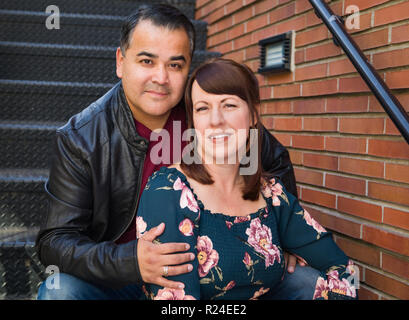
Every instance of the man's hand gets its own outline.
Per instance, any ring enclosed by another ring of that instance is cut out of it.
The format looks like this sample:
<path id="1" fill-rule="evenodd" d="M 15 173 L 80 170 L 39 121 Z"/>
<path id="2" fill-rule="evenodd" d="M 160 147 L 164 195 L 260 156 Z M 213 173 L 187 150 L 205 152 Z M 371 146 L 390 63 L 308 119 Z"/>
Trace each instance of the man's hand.
<path id="1" fill-rule="evenodd" d="M 196 259 L 193 253 L 179 253 L 189 249 L 189 244 L 185 243 L 172 243 L 156 244 L 152 242 L 161 234 L 162 234 L 165 228 L 165 224 L 161 222 L 161 224 L 144 233 L 144 235 L 138 240 L 137 251 L 137 257 L 142 280 L 147 283 L 155 284 L 164 287 L 176 289 L 184 288 L 184 284 L 181 282 L 177 282 L 169 280 L 164 277 L 164 267 L 168 266 L 168 276 L 172 276 L 190 272 L 194 267 L 190 264 L 182 264 Z"/>
<path id="2" fill-rule="evenodd" d="M 287 266 L 287 272 L 289 273 L 293 273 L 295 269 L 297 263 L 297 261 L 300 266 L 305 266 L 307 265 L 306 261 L 302 258 L 296 255 L 293 255 L 286 252 L 284 252 L 285 265 Z"/>

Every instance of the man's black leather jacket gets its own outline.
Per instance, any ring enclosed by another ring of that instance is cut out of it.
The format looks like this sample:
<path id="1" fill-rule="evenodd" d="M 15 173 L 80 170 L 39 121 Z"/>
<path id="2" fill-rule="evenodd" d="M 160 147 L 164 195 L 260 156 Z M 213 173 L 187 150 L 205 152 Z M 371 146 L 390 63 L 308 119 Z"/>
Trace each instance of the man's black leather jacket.
<path id="1" fill-rule="evenodd" d="M 49 178 L 45 185 L 49 200 L 48 212 L 36 240 L 37 250 L 41 261 L 45 266 L 52 265 L 58 266 L 61 272 L 70 274 L 90 282 L 116 288 L 129 284 L 142 282 L 137 259 L 137 240 L 118 245 L 114 242 L 125 232 L 133 220 L 137 210 L 137 201 L 140 189 L 143 165 L 149 141 L 137 135 L 132 114 L 126 100 L 120 81 L 111 90 L 80 113 L 74 116 L 62 127 L 57 130 L 51 164 Z M 263 166 L 265 170 L 279 177 L 290 192 L 297 195 L 293 170 L 287 150 L 266 130 L 264 130 L 263 157 Z"/>

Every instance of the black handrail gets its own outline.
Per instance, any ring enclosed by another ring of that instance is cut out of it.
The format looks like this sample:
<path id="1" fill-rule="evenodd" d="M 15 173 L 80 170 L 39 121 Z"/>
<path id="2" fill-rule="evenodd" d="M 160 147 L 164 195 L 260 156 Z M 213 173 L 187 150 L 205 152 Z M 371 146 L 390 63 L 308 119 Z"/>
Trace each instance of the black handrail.
<path id="1" fill-rule="evenodd" d="M 319 18 L 321 18 L 333 36 L 335 41 L 344 51 L 354 66 L 368 86 L 391 119 L 406 141 L 409 145 L 409 117 L 400 103 L 390 90 L 374 68 L 368 61 L 366 57 L 362 52 L 359 47 L 346 31 L 342 20 L 330 9 L 326 3 L 321 0 L 309 0 Z"/>

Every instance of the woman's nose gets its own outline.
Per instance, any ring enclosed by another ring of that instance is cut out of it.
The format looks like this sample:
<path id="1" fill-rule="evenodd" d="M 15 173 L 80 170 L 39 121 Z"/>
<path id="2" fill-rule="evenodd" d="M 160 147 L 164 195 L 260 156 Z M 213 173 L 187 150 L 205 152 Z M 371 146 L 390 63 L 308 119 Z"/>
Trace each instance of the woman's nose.
<path id="1" fill-rule="evenodd" d="M 214 126 L 218 126 L 224 123 L 224 117 L 222 112 L 221 112 L 220 108 L 216 107 L 217 108 L 213 108 L 211 114 L 211 125 Z"/>

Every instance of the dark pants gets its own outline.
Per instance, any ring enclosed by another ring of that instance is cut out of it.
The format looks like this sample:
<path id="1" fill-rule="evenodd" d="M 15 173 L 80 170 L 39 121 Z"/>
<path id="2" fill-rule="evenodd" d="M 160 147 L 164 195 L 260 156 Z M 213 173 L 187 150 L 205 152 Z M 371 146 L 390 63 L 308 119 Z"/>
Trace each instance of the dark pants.
<path id="1" fill-rule="evenodd" d="M 142 298 L 143 294 L 140 287 L 136 285 L 129 285 L 123 288 L 116 290 L 110 288 L 94 285 L 67 274 L 61 273 L 52 275 L 45 281 L 40 286 L 37 299 L 40 300 L 138 300 Z M 319 275 L 319 271 L 307 266 L 305 267 L 297 266 L 292 274 L 286 273 L 283 280 L 274 288 L 264 295 L 262 299 L 275 300 L 312 300 L 315 289 L 316 282 Z"/>

